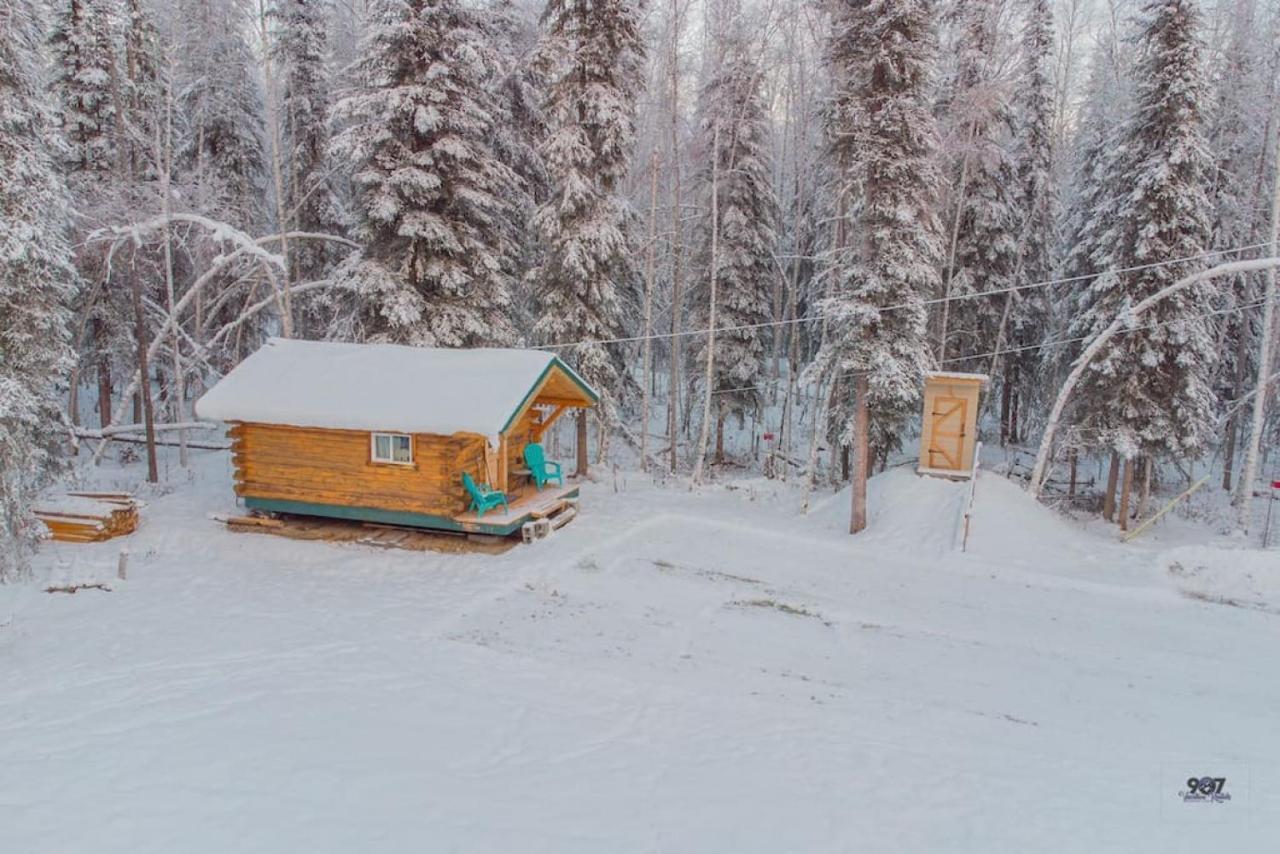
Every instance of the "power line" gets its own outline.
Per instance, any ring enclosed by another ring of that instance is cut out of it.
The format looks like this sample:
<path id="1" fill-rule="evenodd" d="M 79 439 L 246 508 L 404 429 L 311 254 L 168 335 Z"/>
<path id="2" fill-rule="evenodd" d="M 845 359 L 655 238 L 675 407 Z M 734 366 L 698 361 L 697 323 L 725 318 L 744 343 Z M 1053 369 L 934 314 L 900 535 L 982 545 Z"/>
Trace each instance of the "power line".
<path id="1" fill-rule="evenodd" d="M 1035 289 L 1090 280 L 1106 274 L 1120 275 L 1213 257 L 1244 252 L 1271 246 L 1269 241 L 1255 244 L 1203 253 L 1191 256 L 1095 273 L 1042 281 L 977 293 L 927 299 L 916 303 L 903 303 L 875 308 L 881 313 L 919 306 L 924 307 L 944 303 L 984 298 Z M 563 342 L 541 345 L 533 349 L 551 350 L 566 349 L 580 346 L 637 343 L 646 340 L 657 340 L 706 335 L 713 331 L 708 328 L 603 339 L 589 339 L 573 342 Z M 834 314 L 815 313 L 794 318 L 731 326 L 717 326 L 715 333 L 755 330 L 802 323 L 829 318 Z"/>
<path id="2" fill-rule="evenodd" d="M 1091 340 L 1094 335 L 1086 335 L 995 351 L 950 358 L 940 361 L 939 366 L 943 365 L 979 359 L 984 359 L 996 355 L 1005 355 L 1051 348 Z M 1197 312 L 1188 317 L 1212 317 L 1263 306 L 1267 300 L 1260 300 L 1255 302 L 1207 312 Z M 1173 325 L 1188 318 L 1183 317 L 1124 329 L 1115 334 L 1121 335 Z M 745 391 L 762 390 L 769 388 L 766 384 L 713 391 L 713 395 L 727 394 Z M 838 375 L 838 379 L 854 376 L 855 371 Z M 811 394 L 806 394 L 807 397 L 815 397 Z"/>

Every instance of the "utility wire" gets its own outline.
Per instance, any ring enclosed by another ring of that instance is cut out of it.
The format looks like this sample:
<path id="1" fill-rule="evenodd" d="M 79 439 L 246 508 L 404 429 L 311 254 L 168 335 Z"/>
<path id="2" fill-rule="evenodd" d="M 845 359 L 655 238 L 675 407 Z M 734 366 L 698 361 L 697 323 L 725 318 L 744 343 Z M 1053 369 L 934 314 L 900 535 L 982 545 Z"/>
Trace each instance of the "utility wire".
<path id="1" fill-rule="evenodd" d="M 1240 253 L 1270 246 L 1269 242 L 1255 244 L 1203 253 L 1197 255 L 1095 273 L 1042 281 L 976 293 L 930 298 L 919 302 L 903 303 L 874 308 L 881 313 L 919 306 L 923 307 L 948 302 L 987 298 L 1004 294 L 1090 280 L 1106 274 L 1118 275 L 1179 264 L 1211 257 Z M 699 329 L 602 339 L 589 339 L 573 342 L 561 342 L 536 346 L 532 349 L 552 350 L 567 349 L 581 346 L 635 343 L 645 341 L 707 335 L 712 329 Z M 718 326 L 714 331 L 718 333 L 755 330 L 802 323 L 834 317 L 832 313 L 819 312 L 794 318 L 731 326 Z M 1017 351 L 1003 350 L 1001 354 Z"/>
<path id="2" fill-rule="evenodd" d="M 1209 312 L 1199 312 L 1184 317 L 1132 327 L 1119 331 L 1115 335 L 1121 335 L 1173 325 L 1191 317 L 1212 317 L 1263 306 L 1267 300 L 1260 300 L 1255 302 Z M 1046 349 L 1084 342 L 1092 339 L 1094 335 L 1085 335 L 1000 350 L 998 354 L 1003 355 Z M 997 354 L 993 352 L 983 353 L 949 358 L 941 361 L 939 365 L 949 364 L 987 358 Z M 769 385 L 757 385 L 713 391 L 717 395 L 748 391 L 769 389 Z M 838 379 L 854 376 L 856 371 L 838 375 Z M 812 397 L 809 393 L 801 396 Z"/>

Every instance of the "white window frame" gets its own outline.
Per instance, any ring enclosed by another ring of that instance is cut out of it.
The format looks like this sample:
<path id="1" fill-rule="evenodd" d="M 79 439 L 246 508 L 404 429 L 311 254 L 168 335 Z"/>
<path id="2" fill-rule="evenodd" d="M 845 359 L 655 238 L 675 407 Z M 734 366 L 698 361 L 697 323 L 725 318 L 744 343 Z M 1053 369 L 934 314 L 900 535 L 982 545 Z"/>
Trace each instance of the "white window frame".
<path id="1" fill-rule="evenodd" d="M 371 432 L 370 437 L 370 459 L 374 464 L 387 465 L 410 466 L 414 465 L 414 444 L 412 435 L 408 434 L 385 432 Z M 409 460 L 394 460 L 395 448 L 395 440 L 400 438 L 408 440 Z M 381 437 L 387 437 L 390 441 L 391 457 L 386 458 L 378 456 L 377 447 L 377 440 Z"/>

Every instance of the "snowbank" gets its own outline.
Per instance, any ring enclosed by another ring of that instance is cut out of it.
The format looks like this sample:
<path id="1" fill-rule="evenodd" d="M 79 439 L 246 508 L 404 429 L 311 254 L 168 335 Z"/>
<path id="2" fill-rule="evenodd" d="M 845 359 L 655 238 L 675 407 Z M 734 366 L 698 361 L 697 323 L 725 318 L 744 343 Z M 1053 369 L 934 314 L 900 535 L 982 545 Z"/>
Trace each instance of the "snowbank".
<path id="1" fill-rule="evenodd" d="M 1280 614 L 1280 551 L 1220 548 L 1200 545 L 1180 547 L 1161 553 L 1158 563 L 1184 594 L 1209 601 L 1276 612 Z"/>

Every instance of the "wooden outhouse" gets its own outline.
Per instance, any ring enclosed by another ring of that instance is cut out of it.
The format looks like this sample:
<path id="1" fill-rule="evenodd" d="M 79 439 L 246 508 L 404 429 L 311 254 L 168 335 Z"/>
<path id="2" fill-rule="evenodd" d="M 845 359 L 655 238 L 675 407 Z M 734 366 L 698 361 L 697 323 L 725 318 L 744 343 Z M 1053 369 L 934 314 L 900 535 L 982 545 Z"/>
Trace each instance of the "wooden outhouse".
<path id="1" fill-rule="evenodd" d="M 977 434 L 977 419 L 981 392 L 988 383 L 988 376 L 979 374 L 935 372 L 926 374 L 924 394 L 919 469 L 921 474 L 958 478 L 971 478 L 974 469 Z"/>
<path id="2" fill-rule="evenodd" d="M 578 495 L 576 485 L 533 489 L 524 464 L 525 446 L 540 441 L 550 426 L 569 409 L 594 406 L 599 395 L 554 354 L 536 350 L 492 349 L 457 350 L 273 339 L 229 373 L 195 404 L 198 416 L 229 423 L 237 493 L 250 509 L 504 536 Z M 511 507 L 478 515 L 470 510 L 462 473 L 507 494 Z"/>

